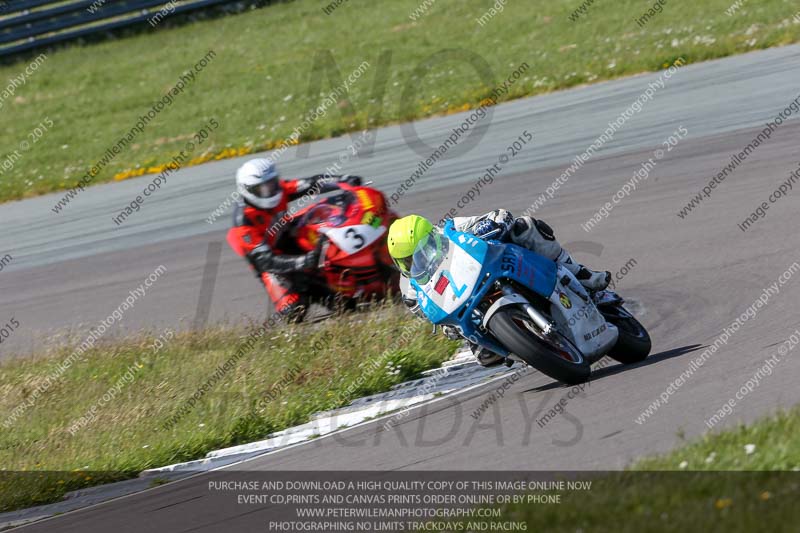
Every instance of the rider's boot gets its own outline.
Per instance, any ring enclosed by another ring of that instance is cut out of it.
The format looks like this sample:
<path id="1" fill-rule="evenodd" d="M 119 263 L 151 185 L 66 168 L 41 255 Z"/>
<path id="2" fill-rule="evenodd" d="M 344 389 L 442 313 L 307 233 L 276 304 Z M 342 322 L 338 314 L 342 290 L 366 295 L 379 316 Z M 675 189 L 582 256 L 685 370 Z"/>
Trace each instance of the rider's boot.
<path id="1" fill-rule="evenodd" d="M 607 288 L 611 280 L 611 273 L 607 271 L 593 271 L 573 260 L 568 252 L 562 248 L 561 252 L 555 261 L 563 266 L 573 274 L 584 287 L 593 291 L 599 291 Z"/>
<path id="2" fill-rule="evenodd" d="M 476 358 L 478 363 L 485 367 L 492 367 L 506 362 L 506 358 L 487 349 L 462 337 L 458 329 L 449 325 L 443 325 L 442 330 L 443 334 L 448 338 L 452 340 L 458 340 L 462 339 L 466 340 L 472 353 Z"/>
<path id="3" fill-rule="evenodd" d="M 307 297 L 299 292 L 298 288 L 290 276 L 281 275 L 265 272 L 260 275 L 277 315 L 282 317 L 291 323 L 295 323 L 302 322 L 308 310 L 308 304 Z"/>
<path id="4" fill-rule="evenodd" d="M 552 228 L 543 221 L 527 216 L 516 218 L 511 230 L 511 241 L 561 264 L 573 274 L 584 287 L 593 291 L 603 290 L 608 286 L 611 280 L 611 272 L 592 271 L 574 260 L 555 238 Z"/>
<path id="5" fill-rule="evenodd" d="M 499 365 L 505 362 L 506 358 L 474 343 L 469 342 L 470 349 L 480 365 L 484 367 L 491 367 Z"/>

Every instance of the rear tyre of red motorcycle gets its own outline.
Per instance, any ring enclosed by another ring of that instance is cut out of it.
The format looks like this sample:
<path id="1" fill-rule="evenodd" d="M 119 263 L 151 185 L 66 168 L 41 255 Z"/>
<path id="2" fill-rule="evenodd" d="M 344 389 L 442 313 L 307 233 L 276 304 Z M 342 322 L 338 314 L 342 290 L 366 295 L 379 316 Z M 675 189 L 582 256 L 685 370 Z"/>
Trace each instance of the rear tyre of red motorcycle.
<path id="1" fill-rule="evenodd" d="M 521 306 L 510 306 L 498 310 L 489 322 L 488 328 L 495 338 L 510 351 L 518 356 L 528 364 L 550 377 L 564 383 L 572 385 L 587 381 L 591 372 L 590 364 L 579 350 L 561 333 L 555 332 L 548 337 L 544 336 Z"/>

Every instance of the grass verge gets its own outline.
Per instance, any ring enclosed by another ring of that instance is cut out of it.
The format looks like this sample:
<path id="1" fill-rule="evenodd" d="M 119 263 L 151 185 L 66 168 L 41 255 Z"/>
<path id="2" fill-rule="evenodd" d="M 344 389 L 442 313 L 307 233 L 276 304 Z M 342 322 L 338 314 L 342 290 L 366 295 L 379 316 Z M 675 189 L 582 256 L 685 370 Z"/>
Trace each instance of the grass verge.
<path id="1" fill-rule="evenodd" d="M 635 465 L 635 470 L 676 470 L 681 469 L 711 471 L 746 470 L 793 471 L 800 470 L 800 406 L 787 411 L 782 411 L 775 415 L 758 421 L 750 425 L 740 425 L 735 428 L 716 433 L 707 434 L 702 438 L 667 454 L 643 460 Z"/>
<path id="2" fill-rule="evenodd" d="M 661 68 L 680 56 L 693 62 L 799 41 L 800 23 L 797 4 L 786 0 L 749 1 L 730 15 L 731 0 L 672 0 L 642 25 L 636 20 L 649 6 L 635 0 L 600 1 L 576 17 L 579 0 L 535 0 L 508 3 L 491 18 L 483 18 L 494 4 L 488 0 L 431 3 L 421 11 L 419 0 L 395 0 L 391 2 L 348 2 L 326 15 L 327 0 L 301 0 L 245 13 L 83 47 L 78 46 L 53 53 L 2 102 L 0 202 L 73 187 L 184 73 L 212 49 L 217 55 L 189 86 L 89 181 L 96 183 L 162 170 L 205 125 L 205 135 L 187 155 L 194 163 L 248 153 L 275 146 L 287 137 L 339 82 L 366 60 L 368 68 L 328 110 L 299 134 L 300 141 L 339 135 L 351 131 L 474 107 L 522 63 L 530 65 L 500 101 Z M 473 65 L 463 60 L 423 65 L 434 53 L 456 47 L 477 55 L 492 74 L 484 82 Z M 24 72 L 24 62 L 0 68 L 0 79 L 16 78 Z M 212 118 L 220 126 L 207 127 Z"/>
<path id="3" fill-rule="evenodd" d="M 511 505 L 502 509 L 500 522 L 525 522 L 529 531 L 567 532 L 586 531 L 602 533 L 631 533 L 665 531 L 686 531 L 751 533 L 755 531 L 796 532 L 800 511 L 795 503 L 800 483 L 800 476 L 792 472 L 624 472 L 600 474 L 594 478 L 581 474 L 578 479 L 591 481 L 591 490 L 562 490 L 559 503 L 534 503 Z M 555 492 L 540 492 L 531 494 L 552 496 Z"/>
<path id="4" fill-rule="evenodd" d="M 592 481 L 591 491 L 563 491 L 557 504 L 508 505 L 502 509 L 502 522 L 526 522 L 529 531 L 573 532 L 578 531 L 606 532 L 677 531 L 716 531 L 748 533 L 754 531 L 796 531 L 800 518 L 800 509 L 795 502 L 800 489 L 800 416 L 800 407 L 747 425 L 705 436 L 665 455 L 643 459 L 624 472 L 577 474 L 578 479 Z"/>
<path id="5" fill-rule="evenodd" d="M 352 399 L 382 391 L 439 364 L 454 354 L 456 343 L 430 334 L 429 325 L 408 316 L 407 310 L 390 306 L 377 312 L 347 316 L 315 325 L 288 326 L 268 331 L 175 422 L 178 411 L 240 347 L 252 329 L 218 328 L 196 333 L 161 336 L 163 346 L 159 349 L 152 336 L 144 335 L 97 347 L 66 371 L 11 428 L 0 433 L 0 507 L 1 511 L 56 501 L 70 490 L 136 476 L 143 469 L 199 458 L 212 449 L 258 440 L 271 433 L 309 420 L 310 414 L 348 404 Z M 9 361 L 0 367 L 0 411 L 5 416 L 26 399 L 53 367 L 70 353 L 69 347 L 32 359 Z"/>

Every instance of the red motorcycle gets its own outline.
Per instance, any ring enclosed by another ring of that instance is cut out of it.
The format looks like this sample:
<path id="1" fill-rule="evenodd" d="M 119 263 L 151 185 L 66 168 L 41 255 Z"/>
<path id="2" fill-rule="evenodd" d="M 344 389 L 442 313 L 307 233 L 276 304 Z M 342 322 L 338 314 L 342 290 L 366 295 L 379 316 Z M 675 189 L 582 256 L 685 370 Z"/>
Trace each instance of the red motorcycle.
<path id="1" fill-rule="evenodd" d="M 323 245 L 319 270 L 308 281 L 308 293 L 315 299 L 333 297 L 348 304 L 354 304 L 361 300 L 382 299 L 399 292 L 399 273 L 394 267 L 388 252 L 386 237 L 389 226 L 399 217 L 387 205 L 383 193 L 368 186 L 354 186 L 339 184 L 340 190 L 295 213 L 292 217 L 291 237 L 303 253 L 315 249 L 321 234 L 328 240 Z"/>

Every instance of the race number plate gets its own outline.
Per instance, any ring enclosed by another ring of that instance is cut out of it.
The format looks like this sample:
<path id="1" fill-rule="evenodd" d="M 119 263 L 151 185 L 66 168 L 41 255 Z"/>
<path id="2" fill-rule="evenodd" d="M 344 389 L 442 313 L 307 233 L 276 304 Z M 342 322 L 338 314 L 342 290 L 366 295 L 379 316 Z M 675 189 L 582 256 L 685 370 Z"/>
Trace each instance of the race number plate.
<path id="1" fill-rule="evenodd" d="M 382 226 L 375 227 L 371 225 L 363 224 L 337 228 L 324 228 L 320 229 L 338 248 L 348 254 L 354 254 L 378 240 L 385 232 L 386 228 Z"/>

